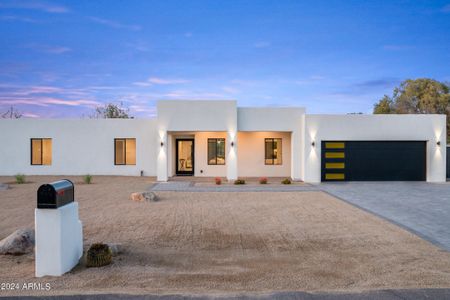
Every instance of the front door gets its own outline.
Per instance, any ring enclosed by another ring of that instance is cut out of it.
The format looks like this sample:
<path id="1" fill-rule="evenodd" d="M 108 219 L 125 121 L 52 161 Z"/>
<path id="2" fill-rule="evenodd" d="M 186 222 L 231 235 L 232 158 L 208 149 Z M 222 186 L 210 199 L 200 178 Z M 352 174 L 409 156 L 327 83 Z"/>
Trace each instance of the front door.
<path id="1" fill-rule="evenodd" d="M 185 175 L 190 176 L 194 175 L 194 139 L 176 139 L 176 175 Z"/>

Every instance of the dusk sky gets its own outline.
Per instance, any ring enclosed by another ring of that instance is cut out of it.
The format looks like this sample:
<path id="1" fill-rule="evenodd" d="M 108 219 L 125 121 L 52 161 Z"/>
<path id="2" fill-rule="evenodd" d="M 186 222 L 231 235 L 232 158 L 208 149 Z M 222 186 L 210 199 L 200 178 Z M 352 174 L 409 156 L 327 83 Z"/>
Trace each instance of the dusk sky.
<path id="1" fill-rule="evenodd" d="M 394 87 L 407 78 L 429 77 L 442 81 L 450 81 L 450 1 L 290 1 L 286 0 L 162 1 L 18 1 L 0 0 L 0 113 L 13 105 L 27 117 L 58 118 L 77 118 L 92 113 L 94 107 L 109 102 L 123 102 L 137 118 L 148 118 L 155 115 L 155 101 L 162 99 L 226 99 L 237 100 L 239 106 L 305 106 L 308 113 L 372 113 L 373 104 L 385 94 L 391 94 Z"/>

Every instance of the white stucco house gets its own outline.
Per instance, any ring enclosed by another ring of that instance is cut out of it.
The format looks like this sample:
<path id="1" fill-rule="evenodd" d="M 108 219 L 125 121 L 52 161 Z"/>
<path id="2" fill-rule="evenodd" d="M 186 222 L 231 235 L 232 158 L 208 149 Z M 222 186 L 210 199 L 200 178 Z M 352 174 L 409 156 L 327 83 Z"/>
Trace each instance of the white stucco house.
<path id="1" fill-rule="evenodd" d="M 0 119 L 0 175 L 14 175 L 20 173 L 31 175 L 105 175 L 156 176 L 159 181 L 165 181 L 174 176 L 225 177 L 230 180 L 240 177 L 289 177 L 307 182 L 334 181 L 346 181 L 411 180 L 435 182 L 446 181 L 446 115 L 309 115 L 302 107 L 264 108 L 237 107 L 236 101 L 159 101 L 157 105 L 157 116 L 152 119 Z"/>

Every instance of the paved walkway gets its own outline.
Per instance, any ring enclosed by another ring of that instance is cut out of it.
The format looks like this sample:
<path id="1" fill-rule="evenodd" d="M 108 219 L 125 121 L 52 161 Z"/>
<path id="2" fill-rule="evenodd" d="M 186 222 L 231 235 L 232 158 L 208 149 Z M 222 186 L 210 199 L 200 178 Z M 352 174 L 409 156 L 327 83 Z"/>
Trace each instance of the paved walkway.
<path id="1" fill-rule="evenodd" d="M 444 183 L 408 182 L 354 182 L 350 183 L 322 183 L 316 187 L 327 192 L 343 200 L 386 219 L 398 225 L 443 248 L 450 251 L 450 182 Z"/>
<path id="2" fill-rule="evenodd" d="M 174 191 L 197 192 L 260 192 L 264 191 L 275 192 L 308 191 L 315 191 L 319 190 L 318 187 L 312 185 L 306 184 L 296 185 L 298 184 L 286 185 L 273 184 L 261 185 L 256 184 L 252 185 L 251 184 L 241 185 L 197 185 L 193 182 L 185 181 L 170 181 L 166 182 L 160 182 L 153 184 L 150 188 L 151 191 Z"/>
<path id="3" fill-rule="evenodd" d="M 178 300 L 223 300 L 227 299 L 238 300 L 267 300 L 271 299 L 286 300 L 296 299 L 305 300 L 355 300 L 359 299 L 392 300 L 402 300 L 409 299 L 420 300 L 431 299 L 435 300 L 450 299 L 450 289 L 412 289 L 410 290 L 387 290 L 373 291 L 358 293 L 317 293 L 295 292 L 283 292 L 261 295 L 214 296 L 198 296 L 174 295 L 136 295 L 114 294 L 92 295 L 55 296 L 51 297 L 40 296 L 32 297 L 20 297 L 20 299 L 38 300 L 36 299 L 45 300 L 61 299 L 68 300 L 82 299 L 85 300 L 105 300 L 109 299 L 114 300 L 167 300 L 171 299 Z M 19 299 L 12 297 L 6 297 L 6 299 Z"/>

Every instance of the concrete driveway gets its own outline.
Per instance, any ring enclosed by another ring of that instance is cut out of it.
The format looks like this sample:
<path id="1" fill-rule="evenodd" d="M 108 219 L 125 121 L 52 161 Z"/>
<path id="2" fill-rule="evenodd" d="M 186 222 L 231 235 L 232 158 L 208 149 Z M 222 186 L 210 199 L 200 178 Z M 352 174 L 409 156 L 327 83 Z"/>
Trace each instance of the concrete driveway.
<path id="1" fill-rule="evenodd" d="M 336 197 L 391 221 L 433 243 L 449 251 L 450 251 L 450 182 L 444 183 L 404 182 L 350 182 L 348 183 L 321 183 L 318 187 Z"/>

